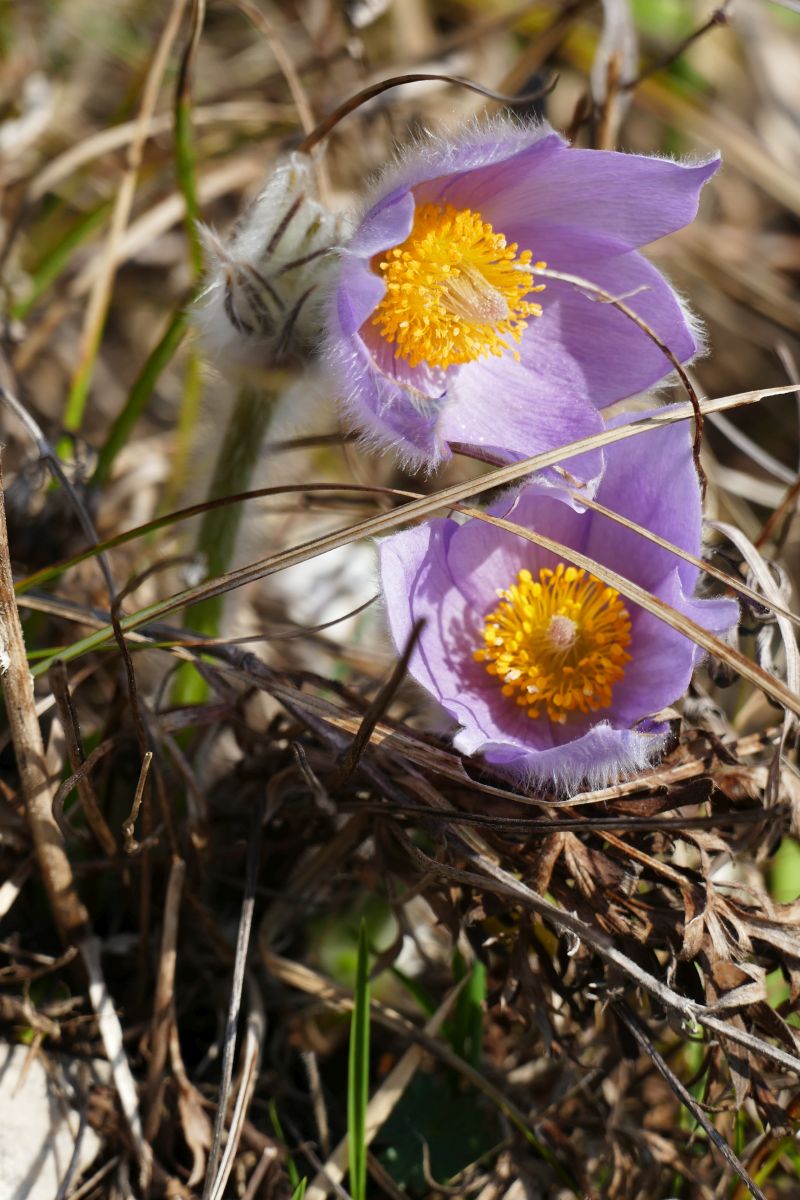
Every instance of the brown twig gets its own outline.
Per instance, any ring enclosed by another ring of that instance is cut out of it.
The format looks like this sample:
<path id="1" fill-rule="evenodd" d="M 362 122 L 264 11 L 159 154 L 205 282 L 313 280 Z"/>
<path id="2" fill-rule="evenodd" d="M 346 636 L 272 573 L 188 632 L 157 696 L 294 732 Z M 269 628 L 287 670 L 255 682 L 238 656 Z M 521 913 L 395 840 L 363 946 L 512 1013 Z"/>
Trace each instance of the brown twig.
<path id="1" fill-rule="evenodd" d="M 165 898 L 161 945 L 150 1036 L 150 1057 L 146 1087 L 147 1113 L 144 1129 L 146 1140 L 152 1141 L 158 1130 L 161 1117 L 161 1106 L 164 1084 L 164 1069 L 168 1056 L 173 1008 L 177 939 L 181 899 L 186 871 L 184 860 L 174 859 L 171 865 Z"/>
<path id="2" fill-rule="evenodd" d="M 88 926 L 88 913 L 79 897 L 61 832 L 53 817 L 52 806 L 55 784 L 48 775 L 45 763 L 45 749 L 36 712 L 34 693 L 14 591 L 6 524 L 2 472 L 0 467 L 0 647 L 2 662 L 2 683 L 28 820 L 37 857 L 55 921 L 66 947 L 79 940 Z"/>
<path id="3" fill-rule="evenodd" d="M 72 770 L 77 776 L 76 785 L 86 821 L 101 849 L 112 859 L 117 858 L 118 850 L 116 841 L 100 809 L 90 775 L 84 770 L 86 759 L 82 745 L 78 720 L 70 692 L 66 665 L 60 659 L 51 665 L 48 676 L 67 742 L 67 752 Z"/>
<path id="4" fill-rule="evenodd" d="M 135 825 L 143 799 L 145 787 L 153 756 L 152 752 L 148 751 L 145 755 L 142 762 L 130 814 L 122 826 L 124 851 L 127 855 L 134 855 L 140 853 L 146 846 L 153 845 L 157 840 L 156 835 L 151 835 L 140 843 L 136 839 L 134 833 Z"/>
<path id="5" fill-rule="evenodd" d="M 690 34 L 663 58 L 648 66 L 639 73 L 636 78 L 621 84 L 621 90 L 627 91 L 634 90 L 641 82 L 671 65 L 679 58 L 697 41 L 713 28 L 727 24 L 727 10 L 729 6 L 730 0 L 724 0 L 723 4 L 700 26 Z"/>
<path id="6" fill-rule="evenodd" d="M 328 785 L 329 791 L 334 792 L 343 786 L 351 777 L 378 721 L 384 715 L 404 677 L 424 624 L 424 620 L 416 620 L 402 653 L 389 678 L 374 698 L 366 712 L 356 735 L 346 753 L 340 768 L 334 774 Z"/>

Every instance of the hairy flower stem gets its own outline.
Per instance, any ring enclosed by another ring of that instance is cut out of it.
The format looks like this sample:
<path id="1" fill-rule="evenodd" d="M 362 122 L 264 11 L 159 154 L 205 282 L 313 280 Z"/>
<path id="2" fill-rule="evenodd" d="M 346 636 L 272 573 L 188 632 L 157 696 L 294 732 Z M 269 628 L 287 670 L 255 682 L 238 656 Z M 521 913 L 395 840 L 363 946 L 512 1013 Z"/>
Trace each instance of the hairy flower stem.
<path id="1" fill-rule="evenodd" d="M 242 385 L 226 428 L 207 495 L 209 502 L 249 489 L 273 407 L 274 393 L 270 388 Z M 231 567 L 244 508 L 240 503 L 215 507 L 204 514 L 198 533 L 196 549 L 205 559 L 208 580 L 213 580 L 225 574 Z M 197 601 L 186 610 L 186 627 L 208 637 L 218 636 L 225 596 L 219 595 Z M 205 695 L 205 685 L 191 666 L 179 671 L 175 697 L 182 703 L 199 702 Z"/>

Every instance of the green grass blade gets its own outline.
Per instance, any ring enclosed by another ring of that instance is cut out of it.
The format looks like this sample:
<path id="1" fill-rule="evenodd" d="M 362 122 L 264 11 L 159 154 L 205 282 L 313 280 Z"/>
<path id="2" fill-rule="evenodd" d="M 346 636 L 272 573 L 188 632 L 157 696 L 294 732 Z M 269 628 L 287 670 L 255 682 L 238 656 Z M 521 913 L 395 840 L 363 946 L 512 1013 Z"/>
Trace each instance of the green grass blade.
<path id="1" fill-rule="evenodd" d="M 100 453 L 91 481 L 91 486 L 101 488 L 108 480 L 115 459 L 127 443 L 136 424 L 154 391 L 160 376 L 178 349 L 186 333 L 188 321 L 185 301 L 174 314 L 161 338 L 147 359 L 132 387 L 122 410 L 114 422 Z"/>
<path id="2" fill-rule="evenodd" d="M 483 963 L 476 959 L 469 973 L 469 977 L 459 996 L 451 1027 L 450 1041 L 457 1054 L 478 1070 L 480 1066 L 482 1047 L 484 1010 L 487 991 L 486 969 Z M 467 969 L 460 952 L 456 952 L 454 964 L 454 976 L 458 981 L 463 977 Z"/>
<path id="3" fill-rule="evenodd" d="M 348 1150 L 350 1193 L 353 1200 L 366 1200 L 367 1165 L 366 1114 L 369 1096 L 370 991 L 368 973 L 368 953 L 366 923 L 362 920 L 359 935 L 355 999 L 350 1031 L 348 1075 Z"/>
<path id="4" fill-rule="evenodd" d="M 165 494 L 164 507 L 170 508 L 175 506 L 185 489 L 190 468 L 196 427 L 200 412 L 204 378 L 201 358 L 192 346 L 188 352 L 176 434 L 172 470 Z"/>
<path id="5" fill-rule="evenodd" d="M 184 225 L 188 244 L 189 258 L 198 291 L 204 272 L 204 255 L 199 231 L 200 211 L 196 177 L 196 162 L 193 140 L 192 97 L 192 76 L 202 28 L 204 5 L 194 5 L 190 38 L 183 55 L 175 93 L 173 141 L 177 182 L 185 203 Z M 184 487 L 186 468 L 189 461 L 200 409 L 203 375 L 200 357 L 195 349 L 191 349 L 186 364 L 186 372 L 177 430 L 177 442 L 167 500 L 179 496 Z"/>
<path id="6" fill-rule="evenodd" d="M 303 1196 L 306 1188 L 306 1179 L 301 1180 L 291 1155 L 287 1153 L 286 1162 L 286 1168 L 290 1184 L 293 1189 L 292 1196 Z M 268 1110 L 273 1130 L 278 1140 L 285 1145 L 287 1144 L 278 1113 L 277 1107 L 274 1100 L 269 1100 Z"/>
<path id="7" fill-rule="evenodd" d="M 192 141 L 192 123 L 190 95 L 188 91 L 178 97 L 175 108 L 174 144 L 176 157 L 175 161 L 178 185 L 186 203 L 185 226 L 189 245 L 191 262 L 196 278 L 201 277 L 204 268 L 202 246 L 198 232 L 197 224 L 200 214 L 196 182 L 195 159 Z"/>
<path id="8" fill-rule="evenodd" d="M 212 500 L 228 495 L 238 486 L 248 486 L 259 457 L 262 443 L 272 410 L 272 397 L 268 392 L 246 387 L 241 389 L 227 425 L 207 497 Z M 203 515 L 195 547 L 205 560 L 208 577 L 213 579 L 224 575 L 230 569 L 244 510 L 242 505 L 228 504 L 209 510 Z M 224 602 L 224 594 L 201 599 L 186 609 L 185 624 L 200 634 L 213 637 L 218 635 Z M 201 703 L 207 694 L 207 684 L 191 665 L 186 665 L 177 672 L 172 700 L 179 705 Z"/>
<path id="9" fill-rule="evenodd" d="M 11 308 L 11 315 L 17 319 L 24 319 L 48 288 L 62 273 L 76 249 L 107 221 L 113 201 L 107 201 L 79 219 L 42 260 L 31 276 L 31 290 L 24 298 L 14 303 Z"/>
<path id="10" fill-rule="evenodd" d="M 208 500 L 214 500 L 228 495 L 238 487 L 248 487 L 260 454 L 261 445 L 271 412 L 271 396 L 259 390 L 244 388 L 240 393 L 230 418 L 218 456 L 214 474 L 208 493 Z M 243 505 L 225 505 L 207 511 L 203 516 L 197 540 L 197 550 L 205 556 L 209 577 L 222 576 L 230 567 L 243 514 Z M 187 621 L 191 627 L 203 633 L 216 634 L 224 596 L 215 596 L 195 603 L 187 611 Z"/>
<path id="11" fill-rule="evenodd" d="M 304 1200 L 307 1186 L 307 1179 L 304 1177 L 293 1190 L 291 1200 Z"/>

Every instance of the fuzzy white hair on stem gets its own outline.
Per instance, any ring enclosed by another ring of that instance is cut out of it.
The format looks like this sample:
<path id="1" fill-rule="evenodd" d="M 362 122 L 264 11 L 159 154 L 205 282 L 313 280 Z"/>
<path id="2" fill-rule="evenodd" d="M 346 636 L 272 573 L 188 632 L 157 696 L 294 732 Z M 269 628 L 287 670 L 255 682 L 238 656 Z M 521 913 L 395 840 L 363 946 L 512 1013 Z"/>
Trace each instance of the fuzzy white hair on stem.
<path id="1" fill-rule="evenodd" d="M 226 239 L 207 226 L 199 226 L 206 262 L 205 284 L 193 307 L 193 319 L 208 357 L 225 373 L 278 363 L 313 342 L 325 285 L 334 267 L 342 233 L 342 217 L 324 208 L 316 196 L 310 157 L 295 153 L 280 161 L 270 174 L 262 190 L 239 219 Z"/>

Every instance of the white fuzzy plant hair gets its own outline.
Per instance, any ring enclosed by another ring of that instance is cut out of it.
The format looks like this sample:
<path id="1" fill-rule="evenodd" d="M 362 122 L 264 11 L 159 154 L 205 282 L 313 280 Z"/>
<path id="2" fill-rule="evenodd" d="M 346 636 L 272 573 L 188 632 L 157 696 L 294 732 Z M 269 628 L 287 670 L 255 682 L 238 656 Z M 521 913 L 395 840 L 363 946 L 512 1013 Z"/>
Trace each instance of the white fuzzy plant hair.
<path id="1" fill-rule="evenodd" d="M 342 241 L 342 217 L 326 209 L 317 199 L 312 160 L 307 154 L 295 153 L 281 159 L 269 175 L 263 188 L 224 240 L 207 226 L 199 226 L 206 260 L 205 285 L 193 308 L 193 319 L 209 359 L 224 373 L 275 364 L 315 339 L 318 332 L 320 303 L 338 256 L 334 252 Z"/>

